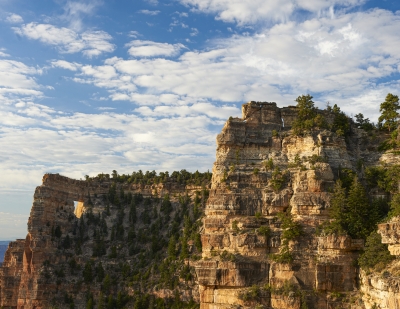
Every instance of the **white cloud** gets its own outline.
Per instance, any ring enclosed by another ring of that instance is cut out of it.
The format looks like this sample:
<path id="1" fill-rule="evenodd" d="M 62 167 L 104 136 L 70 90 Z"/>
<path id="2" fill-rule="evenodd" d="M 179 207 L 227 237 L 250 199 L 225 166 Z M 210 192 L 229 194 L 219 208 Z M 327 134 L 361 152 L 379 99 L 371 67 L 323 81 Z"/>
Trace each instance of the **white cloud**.
<path id="1" fill-rule="evenodd" d="M 255 0 L 251 1 L 235 0 L 180 0 L 181 3 L 190 7 L 195 11 L 217 14 L 216 18 L 226 22 L 234 22 L 240 25 L 250 24 L 266 20 L 279 21 L 277 22 L 287 21 L 294 12 L 299 9 L 306 10 L 317 14 L 322 17 L 326 11 L 330 17 L 334 17 L 333 6 L 339 6 L 350 7 L 358 5 L 366 1 L 364 0 Z"/>
<path id="2" fill-rule="evenodd" d="M 5 49 L 4 48 L 0 48 L 0 57 L 9 57 L 10 55 L 6 53 L 5 54 Z"/>
<path id="3" fill-rule="evenodd" d="M 12 60 L 0 60 L 0 98 L 2 95 L 9 96 L 13 96 L 18 94 L 22 95 L 31 96 L 40 96 L 43 94 L 38 89 L 40 88 L 33 76 L 37 75 L 42 73 L 41 69 L 30 67 L 20 62 Z"/>
<path id="4" fill-rule="evenodd" d="M 7 22 L 15 24 L 16 23 L 23 23 L 23 19 L 20 15 L 12 13 L 8 15 L 6 19 Z"/>
<path id="5" fill-rule="evenodd" d="M 92 15 L 97 7 L 101 5 L 103 1 L 97 0 L 85 0 L 83 1 L 67 1 L 64 7 L 64 13 L 61 17 L 61 19 L 67 21 L 69 24 L 69 28 L 73 29 L 76 31 L 81 31 L 83 27 L 83 22 L 82 20 L 84 15 Z"/>
<path id="6" fill-rule="evenodd" d="M 265 100 L 274 101 L 281 105 L 293 104 L 294 98 L 303 93 L 312 93 L 317 98 L 317 102 L 322 108 L 327 99 L 335 103 L 334 96 L 339 100 L 357 100 L 362 94 L 372 89 L 382 93 L 380 86 L 376 86 L 376 79 L 384 78 L 399 72 L 400 62 L 400 51 L 394 46 L 400 46 L 400 38 L 397 33 L 400 26 L 400 15 L 381 10 L 375 10 L 362 13 L 338 14 L 334 18 L 315 18 L 300 23 L 292 22 L 276 25 L 252 36 L 234 35 L 230 38 L 211 41 L 207 50 L 185 52 L 175 60 L 164 58 L 176 53 L 177 48 L 170 44 L 136 40 L 131 43 L 130 54 L 139 58 L 128 60 L 114 57 L 106 60 L 103 65 L 82 68 L 75 80 L 82 83 L 89 83 L 108 90 L 110 99 L 130 101 L 140 106 L 161 106 L 153 109 L 140 108 L 136 111 L 148 116 L 154 116 L 162 111 L 170 115 L 191 115 L 194 111 L 194 103 L 215 101 L 230 102 L 261 101 Z M 161 95 L 175 96 L 175 103 L 164 103 L 160 101 Z M 186 105 L 182 109 L 169 109 L 161 105 Z M 394 83 L 392 93 L 399 89 L 398 84 Z M 372 118 L 373 114 L 369 109 L 367 116 Z M 143 58 L 146 56 L 159 56 L 155 58 Z M 347 112 L 355 109 L 350 107 Z"/>
<path id="7" fill-rule="evenodd" d="M 191 31 L 190 36 L 197 36 L 199 34 L 199 30 L 196 28 L 191 28 Z"/>
<path id="8" fill-rule="evenodd" d="M 178 55 L 181 49 L 185 48 L 184 44 L 179 44 L 160 43 L 151 41 L 135 40 L 127 44 L 129 48 L 128 52 L 131 56 L 138 57 L 158 57 L 162 56 L 167 57 L 172 57 Z"/>
<path id="9" fill-rule="evenodd" d="M 136 38 L 141 35 L 140 34 L 138 31 L 130 31 L 128 35 L 129 37 Z"/>
<path id="10" fill-rule="evenodd" d="M 157 15 L 161 12 L 158 10 L 153 10 L 155 11 L 144 9 L 146 10 L 142 10 L 138 11 L 139 13 L 153 16 Z"/>
<path id="11" fill-rule="evenodd" d="M 51 63 L 53 67 L 56 67 L 69 70 L 72 71 L 76 71 L 82 66 L 79 64 L 74 62 L 74 63 L 69 62 L 64 60 L 55 60 L 57 61 L 52 61 Z"/>
<path id="12" fill-rule="evenodd" d="M 62 27 L 61 28 L 48 24 L 29 23 L 18 28 L 13 28 L 16 33 L 22 36 L 25 36 L 29 39 L 38 40 L 45 44 L 55 46 L 61 53 L 73 53 L 82 52 L 85 56 L 89 57 L 97 56 L 103 53 L 108 53 L 114 51 L 115 47 L 110 41 L 112 38 L 109 34 L 103 31 L 86 31 L 80 34 L 70 29 Z"/>

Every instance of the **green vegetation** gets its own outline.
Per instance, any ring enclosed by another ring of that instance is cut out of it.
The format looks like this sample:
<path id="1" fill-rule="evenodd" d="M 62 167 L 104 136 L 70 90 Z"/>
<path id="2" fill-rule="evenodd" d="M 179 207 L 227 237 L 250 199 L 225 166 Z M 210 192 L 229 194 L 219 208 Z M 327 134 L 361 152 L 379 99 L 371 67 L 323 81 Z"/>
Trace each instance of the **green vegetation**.
<path id="1" fill-rule="evenodd" d="M 314 128 L 319 127 L 321 128 L 327 125 L 326 124 L 325 121 L 321 115 L 317 114 L 317 109 L 314 104 L 312 100 L 313 97 L 309 94 L 300 96 L 296 99 L 298 110 L 298 116 L 292 125 L 293 131 L 295 135 L 301 135 L 309 131 Z"/>
<path id="2" fill-rule="evenodd" d="M 388 245 L 382 243 L 381 235 L 375 231 L 370 234 L 366 240 L 365 247 L 363 252 L 359 258 L 358 262 L 361 268 L 365 270 L 372 269 L 374 268 L 376 271 L 380 271 L 384 269 L 388 263 L 390 263 L 395 257 L 391 255 L 388 249 Z"/>
<path id="3" fill-rule="evenodd" d="M 350 133 L 350 119 L 345 113 L 341 111 L 339 107 L 335 104 L 332 108 L 328 104 L 327 111 L 333 115 L 333 122 L 330 127 L 331 131 L 336 133 L 339 136 L 348 136 Z"/>
<path id="4" fill-rule="evenodd" d="M 399 101 L 399 97 L 390 93 L 388 93 L 383 103 L 381 103 L 380 108 L 381 115 L 378 120 L 379 127 L 381 127 L 386 130 L 390 132 L 396 130 L 398 125 L 399 113 L 397 112 L 400 108 Z"/>
<path id="5" fill-rule="evenodd" d="M 133 186 L 132 181 L 120 182 L 121 176 L 114 170 L 111 178 L 104 178 L 101 182 L 109 181 L 107 194 L 101 195 L 87 195 L 97 207 L 90 207 L 79 219 L 72 217 L 69 230 L 63 230 L 58 226 L 51 227 L 53 241 L 57 242 L 61 254 L 69 257 L 67 261 L 53 265 L 48 261 L 43 269 L 43 277 L 50 282 L 55 282 L 60 285 L 64 277 L 71 276 L 76 295 L 54 295 L 54 307 L 59 306 L 62 297 L 66 306 L 72 308 L 80 307 L 93 308 L 199 308 L 193 301 L 183 302 L 180 298 L 179 291 L 191 288 L 195 284 L 194 267 L 187 265 L 187 259 L 198 260 L 202 249 L 200 230 L 203 210 L 209 194 L 207 189 L 208 183 L 202 183 L 205 178 L 194 173 L 186 179 L 186 183 L 196 185 L 196 178 L 201 180 L 203 187 L 190 195 L 182 189 L 182 194 L 144 195 L 130 191 Z M 174 293 L 173 297 L 163 299 L 152 296 L 154 289 L 168 289 Z M 91 291 L 100 290 L 102 294 L 98 297 L 93 297 Z M 84 306 L 81 297 L 85 293 Z M 176 181 L 169 177 L 167 181 Z M 131 292 L 128 296 L 128 287 Z M 174 186 L 179 188 L 179 183 Z"/>
<path id="6" fill-rule="evenodd" d="M 283 172 L 281 171 L 279 167 L 275 167 L 270 180 L 270 184 L 273 189 L 277 192 L 278 191 L 282 188 L 284 184 L 287 180 L 287 171 Z"/>
<path id="7" fill-rule="evenodd" d="M 299 238 L 303 233 L 302 227 L 301 227 L 300 223 L 293 221 L 292 217 L 290 213 L 290 208 L 284 213 L 278 213 L 278 217 L 281 222 L 282 233 L 281 236 L 281 245 L 280 252 L 277 254 L 270 255 L 271 259 L 276 262 L 286 264 L 292 263 L 294 258 L 290 250 L 289 245 L 289 241 L 293 241 Z"/>
<path id="8" fill-rule="evenodd" d="M 274 164 L 272 158 L 268 159 L 268 160 L 263 162 L 263 164 L 264 168 L 268 171 L 270 171 L 274 169 Z"/>
<path id="9" fill-rule="evenodd" d="M 366 131 L 369 132 L 375 129 L 376 128 L 374 124 L 370 122 L 369 118 L 364 118 L 364 115 L 361 113 L 355 115 L 356 120 L 355 124 L 356 122 L 357 127 Z"/>
<path id="10" fill-rule="evenodd" d="M 376 224 L 382 219 L 384 215 L 381 208 L 379 208 L 380 204 L 376 202 L 370 202 L 365 190 L 365 189 L 356 176 L 355 176 L 351 185 L 347 192 L 345 187 L 342 185 L 342 181 L 338 180 L 335 185 L 333 195 L 331 201 L 331 218 L 334 220 L 329 224 L 327 224 L 324 228 L 325 233 L 330 233 L 347 234 L 353 238 L 359 238 L 366 239 L 369 234 L 376 228 Z"/>
<path id="11" fill-rule="evenodd" d="M 184 169 L 180 171 L 173 171 L 170 176 L 169 171 L 161 172 L 157 175 L 156 171 L 147 171 L 144 173 L 140 170 L 137 172 L 132 172 L 132 174 L 125 174 L 119 175 L 115 169 L 112 173 L 112 178 L 110 178 L 110 175 L 102 173 L 97 175 L 96 177 L 87 177 L 86 180 L 88 181 L 92 181 L 96 179 L 102 181 L 111 181 L 111 180 L 115 183 L 124 183 L 143 184 L 141 185 L 149 184 L 153 184 L 173 182 L 178 183 L 184 185 L 194 185 L 201 186 L 207 183 L 211 180 L 212 173 L 208 172 L 202 173 L 197 171 L 193 173 L 187 171 Z"/>

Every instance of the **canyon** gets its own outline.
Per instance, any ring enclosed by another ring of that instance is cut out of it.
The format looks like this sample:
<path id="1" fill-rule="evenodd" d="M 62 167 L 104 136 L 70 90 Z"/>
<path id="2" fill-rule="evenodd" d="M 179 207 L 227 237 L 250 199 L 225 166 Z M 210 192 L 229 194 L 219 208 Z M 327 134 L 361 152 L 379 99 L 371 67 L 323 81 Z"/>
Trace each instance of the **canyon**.
<path id="1" fill-rule="evenodd" d="M 127 296 L 126 308 L 134 307 L 128 299 L 145 292 L 159 298 L 176 298 L 195 308 L 207 309 L 250 308 L 298 309 L 311 308 L 394 309 L 400 307 L 400 263 L 395 259 L 381 270 L 362 270 L 356 262 L 365 247 L 365 239 L 352 238 L 346 234 L 328 233 L 322 228 L 332 221 L 331 204 L 334 184 L 345 172 L 351 171 L 366 183 L 366 169 L 379 166 L 397 166 L 400 162 L 400 153 L 391 150 L 383 151 L 378 148 L 388 134 L 371 134 L 359 128 L 349 119 L 351 133 L 347 137 L 326 128 L 316 128 L 306 134 L 294 135 L 292 126 L 298 117 L 298 108 L 294 106 L 279 108 L 275 102 L 250 102 L 242 105 L 242 118 L 229 118 L 217 138 L 216 158 L 210 181 L 183 184 L 171 177 L 161 183 L 139 183 L 100 177 L 84 180 L 75 180 L 56 174 L 45 174 L 41 186 L 36 187 L 26 238 L 14 241 L 9 244 L 0 273 L 0 307 L 5 308 L 30 309 L 49 308 L 71 308 L 71 301 L 62 300 L 73 296 L 76 308 L 85 308 L 91 293 L 98 309 L 106 292 L 104 279 L 91 284 L 82 281 L 82 272 L 76 272 L 68 265 L 73 260 L 84 273 L 90 263 L 98 269 L 100 262 L 112 277 L 119 278 L 117 264 L 127 263 L 131 269 L 147 269 L 144 256 L 148 254 L 157 261 L 176 266 L 176 273 L 182 273 L 187 268 L 186 277 L 181 275 L 174 286 L 153 287 L 163 278 L 161 269 L 153 266 L 144 272 L 131 271 L 127 277 L 133 277 L 140 273 L 141 281 L 130 280 L 130 284 L 120 283 L 112 294 L 122 290 Z M 395 217 L 378 225 L 379 234 L 393 256 L 400 256 L 400 219 Z M 145 213 L 155 213 L 152 227 L 158 220 L 165 228 L 158 231 L 162 246 L 150 254 L 152 243 L 144 241 L 139 249 L 135 247 L 140 233 L 150 233 L 151 227 L 145 224 Z M 140 195 L 149 199 L 148 205 L 143 201 L 136 203 L 139 223 L 132 223 L 129 207 L 118 206 L 114 199 L 116 191 L 121 201 Z M 391 194 L 376 185 L 368 191 L 369 198 L 391 198 Z M 326 110 L 318 110 L 317 114 L 326 119 L 328 127 L 334 123 L 334 115 Z M 188 257 L 181 253 L 180 262 L 175 262 L 165 251 L 189 251 Z M 93 248 L 104 240 L 106 254 L 97 256 Z M 166 218 L 160 216 L 165 213 L 165 196 L 171 199 L 171 209 Z M 190 233 L 183 220 L 199 224 Z M 132 225 L 135 239 L 129 240 L 132 250 L 127 247 Z M 194 245 L 198 234 L 201 242 L 201 250 Z M 121 238 L 111 236 L 118 233 L 118 225 L 122 226 Z M 196 207 L 201 207 L 203 215 L 198 217 Z M 67 240 L 76 246 L 66 246 Z M 90 220 L 104 223 L 90 224 Z M 59 277 L 61 269 L 66 273 Z M 98 232 L 104 228 L 104 235 Z"/>

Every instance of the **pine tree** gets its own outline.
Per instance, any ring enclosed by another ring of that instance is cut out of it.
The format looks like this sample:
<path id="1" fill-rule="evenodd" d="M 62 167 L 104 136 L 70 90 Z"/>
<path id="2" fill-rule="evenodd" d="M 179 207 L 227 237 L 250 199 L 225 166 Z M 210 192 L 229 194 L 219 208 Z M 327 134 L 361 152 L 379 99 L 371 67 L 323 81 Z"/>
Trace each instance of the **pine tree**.
<path id="1" fill-rule="evenodd" d="M 380 108 L 381 115 L 378 120 L 379 122 L 379 126 L 381 126 L 389 131 L 389 132 L 394 130 L 397 128 L 399 115 L 397 111 L 398 110 L 400 109 L 399 101 L 399 97 L 390 93 L 388 93 L 385 99 L 385 102 L 381 103 Z"/>
<path id="2" fill-rule="evenodd" d="M 85 283 L 89 284 L 90 283 L 93 281 L 93 275 L 92 266 L 89 260 L 85 265 L 83 272 L 83 276 Z"/>
<path id="3" fill-rule="evenodd" d="M 359 182 L 357 177 L 355 177 L 348 194 L 346 212 L 346 229 L 351 237 L 356 238 L 366 238 L 369 234 L 370 226 L 369 222 L 374 219 L 369 217 L 370 213 L 369 205 L 369 201 L 364 188 L 362 184 Z"/>
<path id="4" fill-rule="evenodd" d="M 98 300 L 98 309 L 105 309 L 104 304 L 104 297 L 103 292 L 100 292 L 100 294 Z"/>
<path id="5" fill-rule="evenodd" d="M 309 130 L 314 127 L 314 119 L 316 116 L 316 109 L 312 100 L 314 98 L 308 94 L 307 95 L 303 95 L 296 98 L 297 105 L 298 109 L 298 115 L 292 126 L 296 135 L 303 133 L 304 130 Z"/>
<path id="6" fill-rule="evenodd" d="M 344 233 L 344 228 L 343 226 L 345 221 L 346 197 L 346 191 L 342 184 L 342 180 L 337 180 L 334 186 L 334 190 L 333 195 L 331 200 L 331 204 L 330 215 L 334 220 L 330 225 L 330 229 L 335 233 L 340 233 L 338 234 Z"/>
<path id="7" fill-rule="evenodd" d="M 94 299 L 90 298 L 87 303 L 86 309 L 93 309 L 94 308 L 93 304 L 93 300 Z"/>
<path id="8" fill-rule="evenodd" d="M 167 253 L 168 253 L 168 258 L 175 259 L 176 257 L 176 241 L 174 236 L 171 236 L 170 240 L 169 241 Z"/>
<path id="9" fill-rule="evenodd" d="M 180 258 L 183 260 L 187 258 L 188 258 L 189 254 L 187 240 L 188 239 L 184 238 L 182 240 L 181 252 L 180 253 Z"/>
<path id="10" fill-rule="evenodd" d="M 98 282 L 102 282 L 104 278 L 105 274 L 104 269 L 102 265 L 102 262 L 100 262 L 96 269 L 97 279 Z"/>

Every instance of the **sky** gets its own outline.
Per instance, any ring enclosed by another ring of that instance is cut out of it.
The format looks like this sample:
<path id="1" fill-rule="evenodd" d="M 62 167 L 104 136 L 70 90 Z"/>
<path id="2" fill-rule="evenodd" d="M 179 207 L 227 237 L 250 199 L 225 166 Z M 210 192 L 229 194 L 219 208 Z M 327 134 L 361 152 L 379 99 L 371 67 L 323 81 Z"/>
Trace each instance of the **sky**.
<path id="1" fill-rule="evenodd" d="M 44 172 L 58 173 L 77 179 L 117 170 L 120 174 L 141 170 L 171 171 L 183 169 L 205 171 L 212 169 L 216 147 L 215 139 L 227 118 L 241 115 L 240 106 L 247 101 L 274 101 L 280 106 L 295 105 L 294 101 L 299 95 L 311 93 L 318 108 L 325 108 L 327 103 L 339 105 L 350 117 L 360 112 L 375 122 L 379 115 L 379 105 L 388 93 L 400 94 L 400 2 L 396 0 L 371 1 L 363 0 L 144 0 L 43 0 L 39 1 L 0 0 L 0 174 L 0 240 L 24 237 L 35 187 L 40 185 Z"/>

